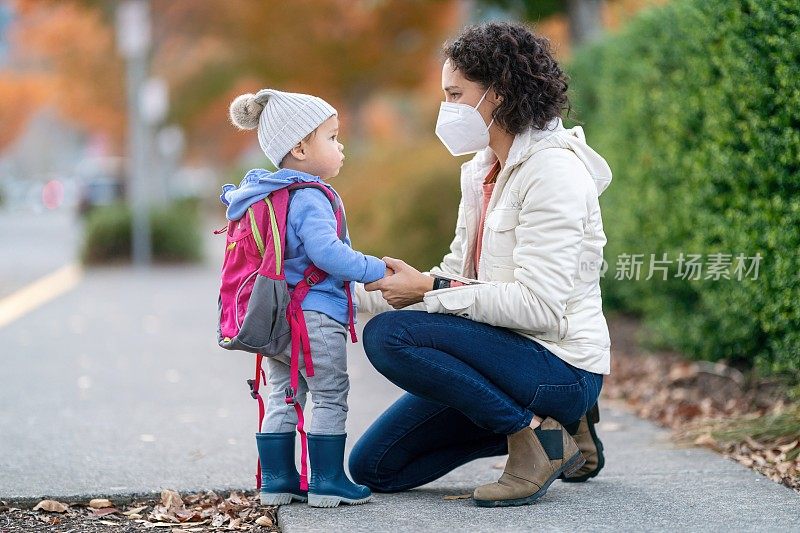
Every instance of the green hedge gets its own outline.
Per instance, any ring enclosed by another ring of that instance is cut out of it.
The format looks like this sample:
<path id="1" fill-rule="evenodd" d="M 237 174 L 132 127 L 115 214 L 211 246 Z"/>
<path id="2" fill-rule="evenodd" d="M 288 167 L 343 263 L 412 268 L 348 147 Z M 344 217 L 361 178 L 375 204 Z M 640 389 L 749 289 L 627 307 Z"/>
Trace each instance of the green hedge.
<path id="1" fill-rule="evenodd" d="M 161 262 L 192 262 L 200 260 L 202 256 L 202 240 L 199 232 L 200 224 L 197 205 L 191 202 L 179 202 L 153 210 L 150 217 L 152 250 L 154 260 Z M 89 215 L 86 222 L 85 233 L 81 255 L 82 261 L 87 264 L 129 262 L 131 258 L 132 215 L 130 209 L 124 204 L 95 209 Z"/>
<path id="2" fill-rule="evenodd" d="M 578 51 L 570 65 L 575 115 L 584 125 L 589 143 L 608 159 L 615 177 L 601 201 L 608 242 L 606 257 L 610 267 L 603 281 L 604 300 L 610 308 L 642 314 L 655 344 L 672 347 L 698 358 L 746 363 L 767 372 L 796 374 L 800 369 L 800 104 L 800 4 L 795 0 L 676 0 L 664 7 L 645 11 L 621 33 Z M 757 279 L 685 280 L 677 277 L 677 261 L 670 268 L 668 281 L 618 280 L 620 254 L 645 253 L 645 275 L 650 253 L 676 261 L 680 252 L 701 254 L 706 270 L 710 253 L 762 255 Z"/>

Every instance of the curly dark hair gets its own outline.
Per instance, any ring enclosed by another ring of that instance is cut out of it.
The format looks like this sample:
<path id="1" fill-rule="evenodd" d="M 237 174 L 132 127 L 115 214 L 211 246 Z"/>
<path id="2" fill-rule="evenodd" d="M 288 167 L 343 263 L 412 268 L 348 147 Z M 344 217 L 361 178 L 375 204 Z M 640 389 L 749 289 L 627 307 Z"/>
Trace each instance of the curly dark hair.
<path id="1" fill-rule="evenodd" d="M 532 126 L 543 129 L 550 120 L 569 113 L 570 107 L 567 94 L 568 78 L 553 56 L 549 40 L 534 34 L 520 23 L 494 22 L 466 27 L 454 41 L 446 43 L 443 50 L 445 56 L 468 80 L 479 83 L 485 88 L 493 88 L 503 99 L 492 115 L 496 122 L 511 134 L 517 134 Z"/>

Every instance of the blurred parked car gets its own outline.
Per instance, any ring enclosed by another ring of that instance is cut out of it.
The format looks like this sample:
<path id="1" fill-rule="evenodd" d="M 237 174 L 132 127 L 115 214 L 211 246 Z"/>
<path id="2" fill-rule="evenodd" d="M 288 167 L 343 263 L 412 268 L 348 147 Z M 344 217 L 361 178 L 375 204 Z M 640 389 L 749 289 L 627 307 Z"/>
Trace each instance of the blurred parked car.
<path id="1" fill-rule="evenodd" d="M 123 201 L 124 197 L 124 187 L 120 181 L 107 177 L 96 177 L 81 183 L 79 191 L 78 211 L 81 215 L 85 215 L 93 209 L 97 207 L 112 205 Z"/>
<path id="2" fill-rule="evenodd" d="M 124 159 L 119 157 L 103 157 L 101 158 L 88 158 L 82 161 L 77 169 L 79 183 L 77 208 L 80 215 L 85 215 L 96 207 L 106 206 L 125 201 Z"/>

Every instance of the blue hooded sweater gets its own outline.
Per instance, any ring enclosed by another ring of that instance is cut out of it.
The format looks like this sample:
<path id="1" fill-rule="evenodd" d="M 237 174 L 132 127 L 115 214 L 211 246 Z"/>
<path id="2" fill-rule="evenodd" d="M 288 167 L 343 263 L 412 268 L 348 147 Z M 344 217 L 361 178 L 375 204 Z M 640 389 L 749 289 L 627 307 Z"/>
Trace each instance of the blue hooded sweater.
<path id="1" fill-rule="evenodd" d="M 369 283 L 384 277 L 386 266 L 381 259 L 353 250 L 347 229 L 344 241 L 338 237 L 335 217 L 328 198 L 320 191 L 307 188 L 291 191 L 286 230 L 286 247 L 284 253 L 284 270 L 288 285 L 293 288 L 302 278 L 304 272 L 312 263 L 329 274 L 324 281 L 312 287 L 302 303 L 302 309 L 321 312 L 344 325 L 348 324 L 349 318 L 347 297 L 344 288 L 344 280 L 351 281 L 351 291 L 355 294 L 354 282 Z M 236 220 L 242 217 L 250 205 L 267 197 L 270 193 L 293 183 L 314 182 L 322 183 L 338 197 L 335 190 L 316 176 L 289 169 L 281 169 L 273 173 L 263 169 L 253 169 L 248 172 L 238 187 L 232 184 L 224 184 L 220 198 L 227 207 L 226 216 L 229 220 Z M 353 298 L 354 316 L 357 311 Z"/>

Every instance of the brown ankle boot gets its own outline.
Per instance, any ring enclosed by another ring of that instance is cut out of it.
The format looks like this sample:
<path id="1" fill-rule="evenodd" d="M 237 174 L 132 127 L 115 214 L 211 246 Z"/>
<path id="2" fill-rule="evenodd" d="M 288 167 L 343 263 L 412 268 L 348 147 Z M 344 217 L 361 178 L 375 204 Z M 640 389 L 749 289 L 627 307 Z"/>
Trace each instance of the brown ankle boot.
<path id="1" fill-rule="evenodd" d="M 583 465 L 584 460 L 574 440 L 558 422 L 547 417 L 538 428 L 532 429 L 528 427 L 508 436 L 508 445 L 509 457 L 503 474 L 497 482 L 481 486 L 474 490 L 473 497 L 477 505 L 483 507 L 514 506 L 530 504 L 544 495 L 552 482 L 563 473 L 571 474 Z"/>
<path id="2" fill-rule="evenodd" d="M 603 445 L 596 433 L 595 428 L 595 424 L 599 422 L 599 409 L 596 403 L 586 415 L 582 417 L 574 430 L 570 426 L 568 429 L 578 446 L 586 462 L 583 466 L 570 476 L 562 474 L 561 479 L 566 482 L 583 482 L 596 476 L 603 467 L 604 463 Z"/>

